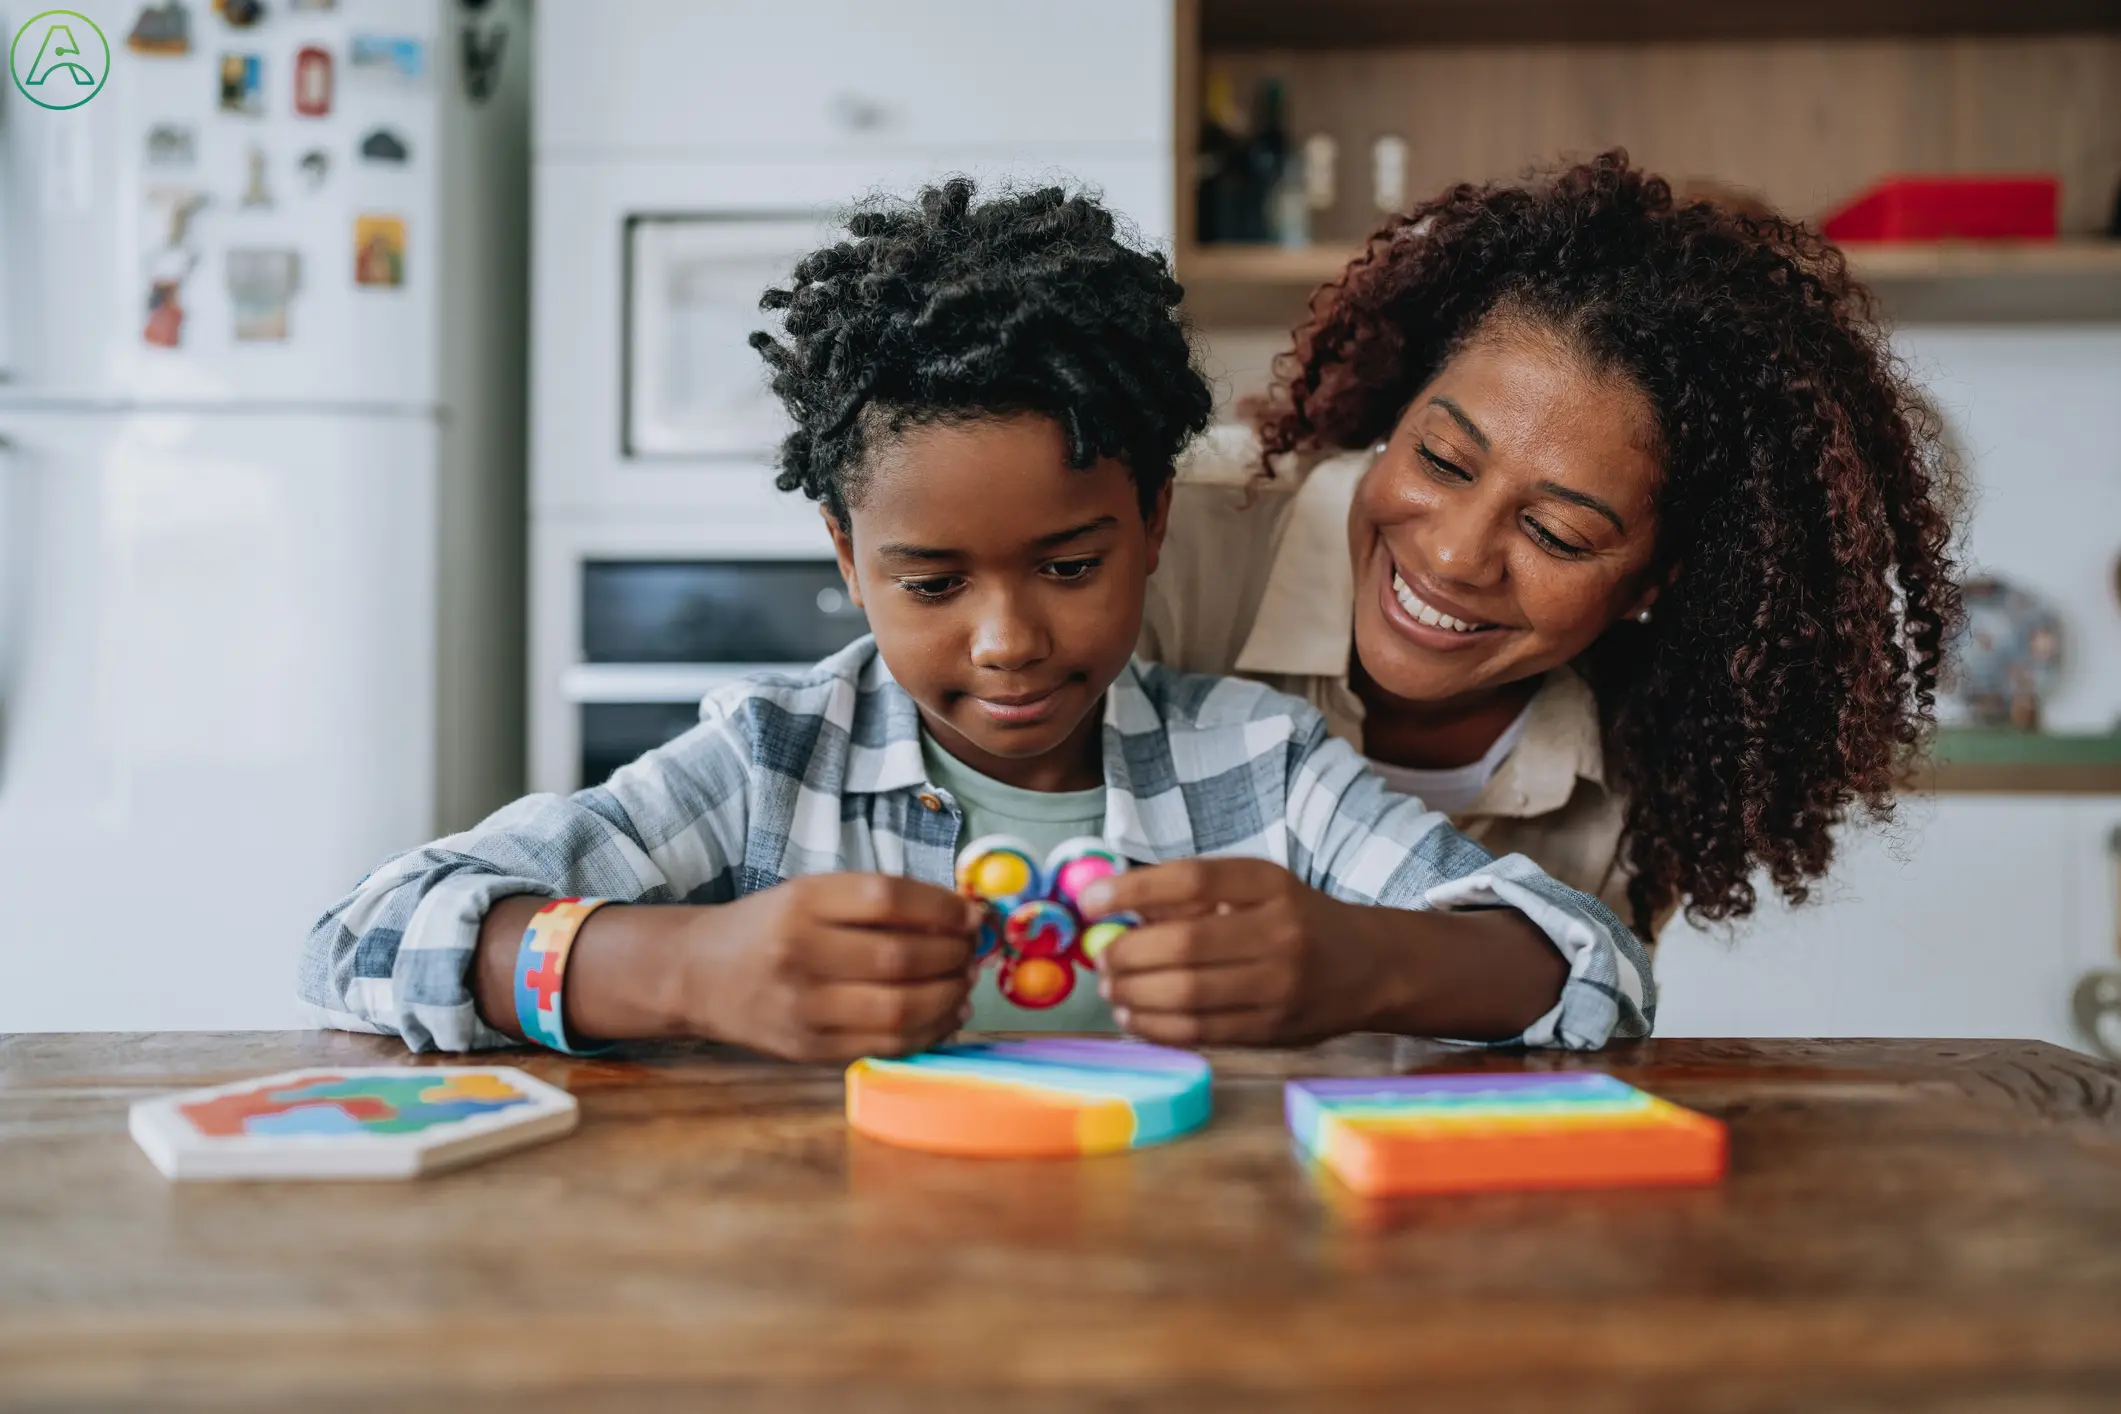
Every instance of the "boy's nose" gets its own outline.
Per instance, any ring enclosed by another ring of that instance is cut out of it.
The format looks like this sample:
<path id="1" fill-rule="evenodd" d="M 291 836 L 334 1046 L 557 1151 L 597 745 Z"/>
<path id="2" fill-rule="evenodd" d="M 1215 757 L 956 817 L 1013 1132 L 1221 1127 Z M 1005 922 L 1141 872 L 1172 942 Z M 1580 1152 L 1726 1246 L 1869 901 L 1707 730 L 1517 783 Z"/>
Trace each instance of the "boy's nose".
<path id="1" fill-rule="evenodd" d="M 971 658 L 976 667 L 998 671 L 1013 671 L 1043 660 L 1052 650 L 1050 635 L 1043 620 L 1029 611 L 1021 596 L 1003 593 L 989 596 L 978 617 L 971 642 Z"/>

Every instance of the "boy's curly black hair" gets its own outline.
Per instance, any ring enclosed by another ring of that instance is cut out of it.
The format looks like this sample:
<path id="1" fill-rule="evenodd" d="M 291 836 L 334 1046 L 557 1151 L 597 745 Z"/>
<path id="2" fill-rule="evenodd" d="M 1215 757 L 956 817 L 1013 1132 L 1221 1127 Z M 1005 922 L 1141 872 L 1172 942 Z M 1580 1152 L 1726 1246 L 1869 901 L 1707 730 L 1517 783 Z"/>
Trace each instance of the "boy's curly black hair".
<path id="1" fill-rule="evenodd" d="M 922 190 L 916 201 L 871 201 L 847 218 L 848 239 L 814 252 L 796 265 L 790 288 L 767 290 L 759 307 L 784 311 L 785 343 L 763 330 L 750 337 L 772 370 L 771 386 L 795 421 L 780 450 L 777 486 L 823 502 L 843 527 L 861 491 L 867 440 L 923 423 L 1024 413 L 1045 414 L 1063 427 L 1074 467 L 1112 456 L 1130 469 L 1146 515 L 1169 480 L 1177 453 L 1207 424 L 1213 400 L 1195 366 L 1177 307 L 1183 294 L 1163 256 L 1128 245 L 1110 211 L 1092 198 L 1051 187 L 976 202 L 973 182 L 956 178 Z"/>
<path id="2" fill-rule="evenodd" d="M 1490 316 L 1531 321 L 1560 333 L 1586 360 L 1627 377 L 1646 394 L 1658 421 L 1662 470 L 1656 573 L 1678 568 L 1649 625 L 1621 624 L 1599 638 L 1583 663 L 1606 717 L 1608 782 L 1628 795 L 1623 846 L 1636 928 L 1677 902 L 1696 920 L 1744 916 L 1754 907 L 1756 870 L 1794 903 L 1832 862 L 1833 828 L 1858 806 L 1876 818 L 1889 814 L 1900 765 L 1931 724 L 1942 644 L 1959 611 L 1938 423 L 1894 365 L 1865 288 L 1853 279 L 1840 252 L 1803 224 L 1674 199 L 1668 186 L 1613 151 L 1540 180 L 1453 188 L 1385 224 L 1346 271 L 1317 295 L 1259 420 L 1266 453 L 1367 446 L 1389 433 L 1415 394 Z"/>

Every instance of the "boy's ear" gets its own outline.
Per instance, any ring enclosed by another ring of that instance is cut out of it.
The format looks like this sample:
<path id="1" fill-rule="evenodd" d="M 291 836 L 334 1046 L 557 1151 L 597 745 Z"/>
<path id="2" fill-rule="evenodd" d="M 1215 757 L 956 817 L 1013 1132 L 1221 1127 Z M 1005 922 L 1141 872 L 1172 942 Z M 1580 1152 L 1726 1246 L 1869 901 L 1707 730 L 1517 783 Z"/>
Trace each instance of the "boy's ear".
<path id="1" fill-rule="evenodd" d="M 1158 566 L 1162 545 L 1166 536 L 1173 497 L 1173 481 L 1167 480 L 1159 492 L 1146 524 L 1147 549 L 1147 572 L 1153 574 Z"/>
<path id="2" fill-rule="evenodd" d="M 866 610 L 855 570 L 854 551 L 850 535 L 828 506 L 821 503 L 818 508 L 832 542 L 839 571 L 846 586 L 850 600 L 855 607 Z"/>

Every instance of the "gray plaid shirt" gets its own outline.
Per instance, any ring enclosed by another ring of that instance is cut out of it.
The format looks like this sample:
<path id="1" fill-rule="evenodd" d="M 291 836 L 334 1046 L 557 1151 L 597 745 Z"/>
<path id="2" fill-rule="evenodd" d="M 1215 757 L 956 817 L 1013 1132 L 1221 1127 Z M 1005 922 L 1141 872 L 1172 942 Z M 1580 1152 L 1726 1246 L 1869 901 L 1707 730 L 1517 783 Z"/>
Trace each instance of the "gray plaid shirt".
<path id="1" fill-rule="evenodd" d="M 804 673 L 757 675 L 709 695 L 696 728 L 574 796 L 532 795 L 467 830 L 382 865 L 312 928 L 300 967 L 299 996 L 322 1025 L 399 1035 L 413 1048 L 459 1050 L 510 1043 L 477 1016 L 468 979 L 480 923 L 496 899 L 515 894 L 598 897 L 645 903 L 719 904 L 801 875 L 850 870 L 892 873 L 950 887 L 961 817 L 954 799 L 926 779 L 917 710 L 866 637 Z M 1544 931 L 1571 965 L 1561 999 L 1514 1043 L 1586 1049 L 1650 1032 L 1655 988 L 1641 942 L 1600 902 L 1552 880 L 1521 854 L 1495 859 L 1415 799 L 1390 793 L 1310 705 L 1245 680 L 1184 674 L 1136 661 L 1114 682 L 1104 701 L 1105 837 L 1125 858 L 1150 863 L 1211 854 L 1268 858 L 1340 900 L 1417 909 L 1515 907 Z"/>

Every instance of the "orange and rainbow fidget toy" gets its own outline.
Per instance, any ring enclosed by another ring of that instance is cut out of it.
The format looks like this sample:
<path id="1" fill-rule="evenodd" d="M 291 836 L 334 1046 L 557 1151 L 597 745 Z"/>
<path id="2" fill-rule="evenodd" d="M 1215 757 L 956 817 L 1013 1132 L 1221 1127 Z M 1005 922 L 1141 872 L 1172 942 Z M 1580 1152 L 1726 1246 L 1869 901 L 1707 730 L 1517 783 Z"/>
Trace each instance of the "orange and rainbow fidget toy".
<path id="1" fill-rule="evenodd" d="M 1659 1099 L 1604 1073 L 1447 1074 L 1289 1081 L 1285 1089 L 1286 1121 L 1301 1148 L 1359 1195 L 1382 1196 L 1510 1189 L 1705 1184 L 1721 1179 L 1727 1162 L 1724 1124 Z"/>
<path id="2" fill-rule="evenodd" d="M 1056 1005 L 1073 993 L 1077 967 L 1094 968 L 1104 950 L 1139 919 L 1124 913 L 1096 919 L 1086 918 L 1079 904 L 1080 891 L 1094 881 L 1124 872 L 1127 863 L 1100 838 L 1082 837 L 1062 842 L 1041 865 L 1029 843 L 1012 836 L 992 835 L 973 840 L 958 856 L 955 873 L 957 892 L 986 906 L 977 953 L 980 959 L 999 958 L 998 989 L 1005 998 L 1022 1008 L 1041 1009 Z"/>

